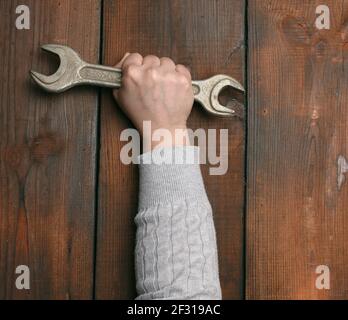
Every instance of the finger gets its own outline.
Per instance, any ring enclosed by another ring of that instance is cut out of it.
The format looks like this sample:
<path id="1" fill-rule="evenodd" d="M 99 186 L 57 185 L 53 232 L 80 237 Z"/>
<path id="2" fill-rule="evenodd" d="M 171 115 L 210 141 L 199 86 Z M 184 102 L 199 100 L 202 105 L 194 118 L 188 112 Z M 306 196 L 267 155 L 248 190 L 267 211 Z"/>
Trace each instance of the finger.
<path id="1" fill-rule="evenodd" d="M 143 65 L 145 68 L 152 67 L 160 66 L 160 60 L 157 56 L 151 55 L 147 55 L 149 56 L 144 57 L 143 61 Z"/>
<path id="2" fill-rule="evenodd" d="M 123 57 L 115 66 L 117 68 L 122 68 L 122 66 L 127 57 L 131 54 L 127 52 Z"/>
<path id="3" fill-rule="evenodd" d="M 170 71 L 175 71 L 176 65 L 175 67 L 175 63 L 171 59 L 166 57 L 162 57 L 161 59 L 160 57 L 160 66 L 163 70 Z"/>
<path id="4" fill-rule="evenodd" d="M 176 65 L 176 71 L 181 74 L 183 74 L 186 78 L 187 76 L 187 79 L 191 81 L 191 74 L 189 70 L 183 65 L 180 64 Z"/>
<path id="5" fill-rule="evenodd" d="M 124 62 L 127 58 L 130 54 L 131 55 L 128 51 L 123 57 L 115 66 L 117 68 L 118 68 L 122 69 Z M 114 89 L 113 91 L 113 95 L 117 102 L 118 100 L 118 89 Z"/>
<path id="6" fill-rule="evenodd" d="M 143 57 L 138 53 L 132 53 L 128 55 L 123 63 L 122 68 L 123 69 L 125 69 L 131 65 L 134 65 L 141 66 L 143 61 Z"/>

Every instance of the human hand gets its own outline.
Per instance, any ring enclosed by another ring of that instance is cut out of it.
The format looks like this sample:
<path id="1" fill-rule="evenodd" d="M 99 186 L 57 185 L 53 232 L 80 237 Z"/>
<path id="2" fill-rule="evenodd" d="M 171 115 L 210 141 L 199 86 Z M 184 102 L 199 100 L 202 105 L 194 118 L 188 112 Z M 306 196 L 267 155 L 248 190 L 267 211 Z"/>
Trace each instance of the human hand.
<path id="1" fill-rule="evenodd" d="M 160 58 L 150 55 L 143 58 L 140 54 L 136 53 L 129 54 L 128 52 L 116 66 L 122 69 L 122 86 L 119 90 L 114 90 L 114 96 L 122 109 L 142 135 L 144 140 L 154 148 L 159 142 L 152 141 L 152 135 L 155 130 L 160 129 L 166 129 L 171 133 L 172 139 L 171 144 L 178 145 L 182 145 L 189 144 L 186 122 L 191 111 L 194 99 L 191 81 L 191 76 L 189 71 L 184 65 L 176 65 L 170 58 Z M 151 135 L 147 132 L 143 131 L 143 121 L 151 121 Z M 183 137 L 175 139 L 175 130 L 178 129 L 184 130 L 185 134 Z"/>

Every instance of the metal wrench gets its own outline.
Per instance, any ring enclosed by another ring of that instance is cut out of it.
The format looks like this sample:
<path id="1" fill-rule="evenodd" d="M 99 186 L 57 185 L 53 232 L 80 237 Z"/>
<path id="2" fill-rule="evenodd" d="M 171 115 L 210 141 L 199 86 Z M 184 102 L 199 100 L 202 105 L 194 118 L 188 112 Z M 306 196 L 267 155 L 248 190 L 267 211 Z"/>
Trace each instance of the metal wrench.
<path id="1" fill-rule="evenodd" d="M 37 84 L 47 91 L 57 93 L 62 92 L 76 85 L 95 85 L 104 87 L 117 88 L 121 87 L 122 81 L 122 71 L 116 68 L 100 65 L 90 64 L 82 60 L 78 54 L 74 50 L 67 46 L 55 44 L 48 44 L 40 46 L 43 50 L 57 54 L 60 59 L 60 65 L 58 69 L 54 74 L 47 76 L 31 70 L 30 73 L 31 76 Z M 192 81 L 193 92 L 195 100 L 199 102 L 209 113 L 219 116 L 232 116 L 237 115 L 236 110 L 221 105 L 218 98 L 221 90 L 227 86 L 232 87 L 244 93 L 244 87 L 236 80 L 226 75 L 216 75 L 205 80 Z"/>

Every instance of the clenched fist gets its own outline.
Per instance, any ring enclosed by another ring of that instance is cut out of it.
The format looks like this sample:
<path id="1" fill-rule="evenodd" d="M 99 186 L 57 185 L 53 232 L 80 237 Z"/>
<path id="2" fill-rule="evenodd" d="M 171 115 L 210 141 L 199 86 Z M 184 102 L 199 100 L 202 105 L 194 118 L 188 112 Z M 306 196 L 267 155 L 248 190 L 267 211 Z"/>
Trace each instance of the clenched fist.
<path id="1" fill-rule="evenodd" d="M 142 135 L 145 141 L 151 141 L 151 136 L 147 133 L 143 131 L 143 121 L 151 121 L 152 134 L 156 129 L 166 129 L 170 131 L 173 137 L 176 129 L 183 129 L 186 133 L 186 128 L 187 119 L 191 111 L 194 99 L 191 81 L 191 76 L 189 71 L 184 65 L 176 65 L 170 58 L 161 58 L 151 55 L 144 57 L 137 53 L 127 53 L 115 67 L 122 68 L 122 86 L 119 90 L 114 90 L 114 96 L 122 109 Z M 173 140 L 173 144 L 178 145 L 189 144 L 187 137 L 186 138 Z M 156 143 L 152 141 L 152 148 L 156 147 Z"/>

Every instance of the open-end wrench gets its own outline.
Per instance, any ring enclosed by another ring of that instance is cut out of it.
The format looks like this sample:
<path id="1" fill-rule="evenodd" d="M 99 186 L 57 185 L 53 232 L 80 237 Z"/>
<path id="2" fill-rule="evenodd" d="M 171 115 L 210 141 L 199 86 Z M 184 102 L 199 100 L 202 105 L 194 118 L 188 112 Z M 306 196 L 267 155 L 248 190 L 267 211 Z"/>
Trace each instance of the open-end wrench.
<path id="1" fill-rule="evenodd" d="M 48 44 L 40 46 L 43 50 L 57 54 L 60 59 L 60 65 L 58 69 L 54 74 L 47 76 L 34 71 L 30 71 L 31 76 L 37 84 L 47 91 L 57 93 L 62 92 L 76 85 L 95 85 L 104 87 L 117 88 L 121 87 L 122 81 L 122 73 L 120 69 L 101 65 L 90 64 L 83 61 L 80 57 L 74 50 L 67 46 L 54 44 Z M 226 75 L 216 75 L 205 80 L 192 81 L 193 92 L 195 100 L 199 102 L 208 112 L 218 116 L 231 116 L 238 115 L 238 112 L 232 108 L 228 108 L 220 104 L 218 97 L 222 89 L 229 86 L 238 90 L 244 92 L 243 86 L 236 80 Z"/>

